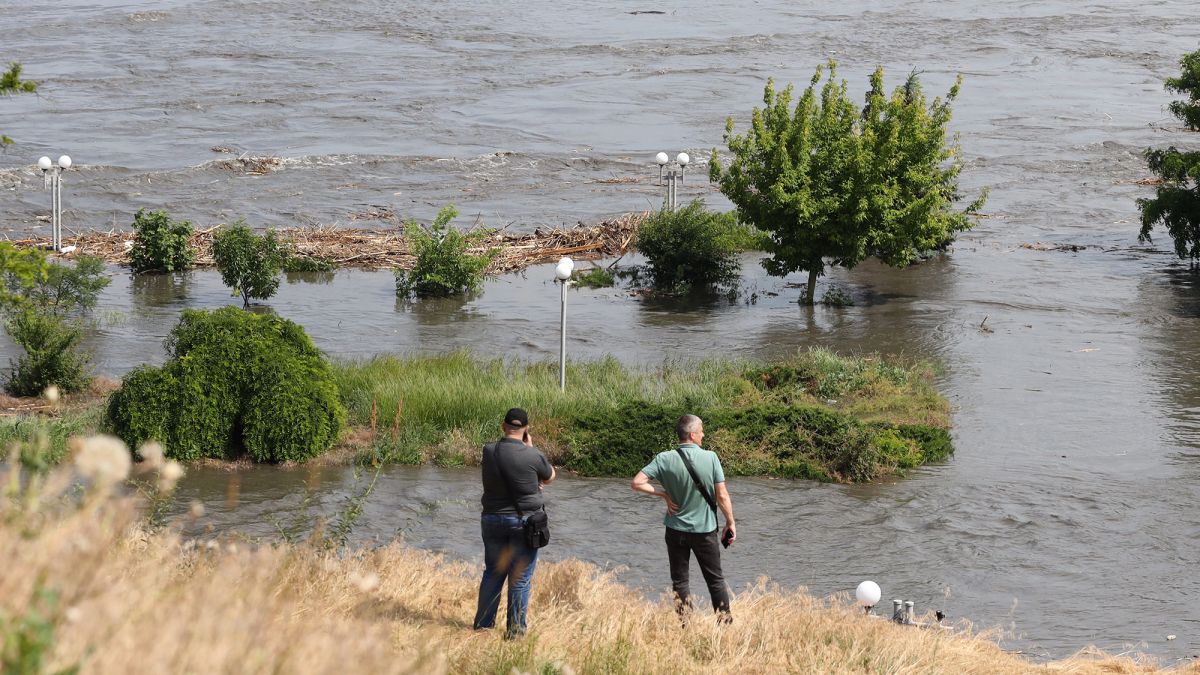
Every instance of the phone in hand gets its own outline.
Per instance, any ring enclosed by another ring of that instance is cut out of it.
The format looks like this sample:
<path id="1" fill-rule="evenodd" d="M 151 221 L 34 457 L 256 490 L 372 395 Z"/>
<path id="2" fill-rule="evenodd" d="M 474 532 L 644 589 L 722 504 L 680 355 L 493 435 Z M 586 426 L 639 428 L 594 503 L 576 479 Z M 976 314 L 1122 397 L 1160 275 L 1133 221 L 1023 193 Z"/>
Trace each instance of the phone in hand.
<path id="1" fill-rule="evenodd" d="M 724 548 L 728 548 L 731 544 L 733 540 L 733 533 L 730 529 L 726 529 L 721 539 L 721 542 Z"/>

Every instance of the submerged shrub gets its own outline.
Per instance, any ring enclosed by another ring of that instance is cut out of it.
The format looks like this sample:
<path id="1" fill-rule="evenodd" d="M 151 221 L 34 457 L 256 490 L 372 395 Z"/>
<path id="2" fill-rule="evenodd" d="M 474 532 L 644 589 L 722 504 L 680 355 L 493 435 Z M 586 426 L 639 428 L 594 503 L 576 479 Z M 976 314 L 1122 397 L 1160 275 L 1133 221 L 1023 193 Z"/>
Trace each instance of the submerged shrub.
<path id="1" fill-rule="evenodd" d="M 11 363 L 11 369 L 5 380 L 5 390 L 16 396 L 38 396 L 50 385 L 56 385 L 63 393 L 83 389 L 91 380 L 88 354 L 77 350 L 85 328 L 80 316 L 95 306 L 99 293 L 111 282 L 104 274 L 104 263 L 97 257 L 80 256 L 75 264 L 48 263 L 39 251 L 33 255 L 14 258 L 2 255 L 5 292 L 0 295 L 0 306 L 6 317 L 4 325 L 11 339 L 25 352 Z"/>
<path id="2" fill-rule="evenodd" d="M 493 249 L 481 255 L 468 254 L 468 249 L 481 241 L 488 234 L 483 231 L 463 232 L 449 224 L 459 213 L 452 204 L 442 208 L 429 228 L 414 221 L 407 222 L 404 230 L 410 249 L 417 259 L 412 270 L 396 270 L 396 295 L 406 298 L 413 294 L 419 297 L 445 297 L 478 290 L 482 286 L 484 270 L 497 254 L 499 250 Z"/>
<path id="3" fill-rule="evenodd" d="M 177 272 L 191 268 L 196 254 L 189 244 L 193 229 L 190 221 L 175 221 L 163 210 L 148 212 L 143 208 L 136 213 L 133 221 L 134 237 L 133 245 L 129 252 L 130 266 L 135 274 L 154 272 Z"/>
<path id="4" fill-rule="evenodd" d="M 76 349 L 82 337 L 82 330 L 78 323 L 55 315 L 31 309 L 26 309 L 9 318 L 4 325 L 9 335 L 25 352 L 10 363 L 11 369 L 5 382 L 5 390 L 16 396 L 38 396 L 51 385 L 57 385 L 62 392 L 77 391 L 87 386 L 91 379 L 88 369 L 89 357 Z"/>
<path id="5" fill-rule="evenodd" d="M 109 402 L 108 417 L 117 435 L 133 448 L 147 440 L 161 441 L 168 455 L 177 459 L 230 458 L 244 454 L 259 462 L 303 461 L 332 447 L 346 418 L 328 365 L 300 326 L 277 316 L 253 314 L 229 307 L 214 311 L 186 310 L 165 342 L 170 359 L 160 368 L 143 366 L 127 374 Z"/>
<path id="6" fill-rule="evenodd" d="M 269 229 L 264 235 L 256 235 L 244 221 L 240 219 L 232 225 L 219 231 L 213 238 L 213 257 L 224 284 L 232 289 L 234 294 L 242 297 L 244 307 L 248 307 L 251 299 L 267 300 L 276 293 L 280 282 L 279 273 L 287 256 L 274 231 Z"/>
<path id="7" fill-rule="evenodd" d="M 681 209 L 660 211 L 652 215 L 640 226 L 635 246 L 649 261 L 653 285 L 660 290 L 678 292 L 707 289 L 736 280 L 740 269 L 738 253 L 758 247 L 759 236 L 754 229 L 738 223 L 735 214 L 710 212 L 705 209 L 702 200 L 696 200 Z"/>

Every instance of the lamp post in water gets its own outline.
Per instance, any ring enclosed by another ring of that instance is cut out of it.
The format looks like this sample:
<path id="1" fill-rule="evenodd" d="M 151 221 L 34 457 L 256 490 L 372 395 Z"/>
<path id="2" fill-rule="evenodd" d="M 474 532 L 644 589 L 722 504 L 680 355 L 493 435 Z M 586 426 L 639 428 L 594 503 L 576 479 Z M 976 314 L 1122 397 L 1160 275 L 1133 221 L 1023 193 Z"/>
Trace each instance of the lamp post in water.
<path id="1" fill-rule="evenodd" d="M 678 186 L 683 184 L 685 170 L 690 161 L 690 156 L 685 152 L 679 153 L 675 159 L 678 169 L 673 168 L 666 170 L 667 166 L 671 162 L 666 152 L 659 152 L 655 158 L 660 170 L 659 183 L 663 185 L 664 175 L 666 179 L 665 187 L 664 208 L 673 211 L 678 207 Z"/>
<path id="2" fill-rule="evenodd" d="M 43 156 L 38 161 L 38 167 L 42 170 L 44 178 L 44 188 L 51 192 L 52 220 L 52 249 L 57 252 L 62 251 L 62 214 L 61 191 L 61 173 L 71 167 L 72 161 L 68 155 L 61 155 L 55 166 L 49 157 Z"/>
<path id="3" fill-rule="evenodd" d="M 566 372 L 566 316 L 567 292 L 574 266 L 573 260 L 569 257 L 562 257 L 555 268 L 556 281 L 561 284 L 560 344 L 560 375 L 559 382 L 561 391 L 565 392 Z"/>

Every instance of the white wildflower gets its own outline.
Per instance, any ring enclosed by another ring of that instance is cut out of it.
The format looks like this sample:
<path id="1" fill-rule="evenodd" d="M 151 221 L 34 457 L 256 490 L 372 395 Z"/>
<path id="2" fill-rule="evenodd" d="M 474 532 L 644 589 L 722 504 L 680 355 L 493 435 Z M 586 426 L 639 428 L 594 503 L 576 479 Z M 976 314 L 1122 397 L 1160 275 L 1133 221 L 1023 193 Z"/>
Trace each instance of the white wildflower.
<path id="1" fill-rule="evenodd" d="M 174 460 L 168 460 L 162 467 L 159 473 L 158 488 L 159 492 L 168 492 L 174 489 L 177 482 L 184 474 L 184 470 L 181 464 Z"/>
<path id="2" fill-rule="evenodd" d="M 52 384 L 45 389 L 43 395 L 48 402 L 52 404 L 57 403 L 60 399 L 60 391 L 58 387 Z"/>
<path id="3" fill-rule="evenodd" d="M 193 518 L 199 518 L 204 516 L 205 512 L 204 504 L 199 500 L 193 499 L 190 504 L 188 513 Z"/>
<path id="4" fill-rule="evenodd" d="M 138 453 L 141 458 L 143 467 L 147 470 L 156 469 L 162 466 L 165 457 L 163 448 L 159 443 L 151 441 L 143 444 L 138 448 Z"/>
<path id="5" fill-rule="evenodd" d="M 125 444 L 118 438 L 106 435 L 96 435 L 83 439 L 74 464 L 78 472 L 97 486 L 108 486 L 128 478 L 132 462 L 130 454 Z"/>

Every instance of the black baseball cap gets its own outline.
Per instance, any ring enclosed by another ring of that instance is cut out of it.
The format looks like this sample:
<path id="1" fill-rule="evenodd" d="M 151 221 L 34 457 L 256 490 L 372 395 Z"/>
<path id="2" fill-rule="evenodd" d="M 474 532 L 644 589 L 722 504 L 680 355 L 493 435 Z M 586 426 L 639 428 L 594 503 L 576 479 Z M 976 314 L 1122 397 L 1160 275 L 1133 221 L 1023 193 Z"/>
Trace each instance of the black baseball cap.
<path id="1" fill-rule="evenodd" d="M 511 427 L 518 428 L 527 426 L 529 422 L 528 418 L 528 414 L 524 409 L 518 408 L 510 408 L 505 415 L 505 423 Z"/>

